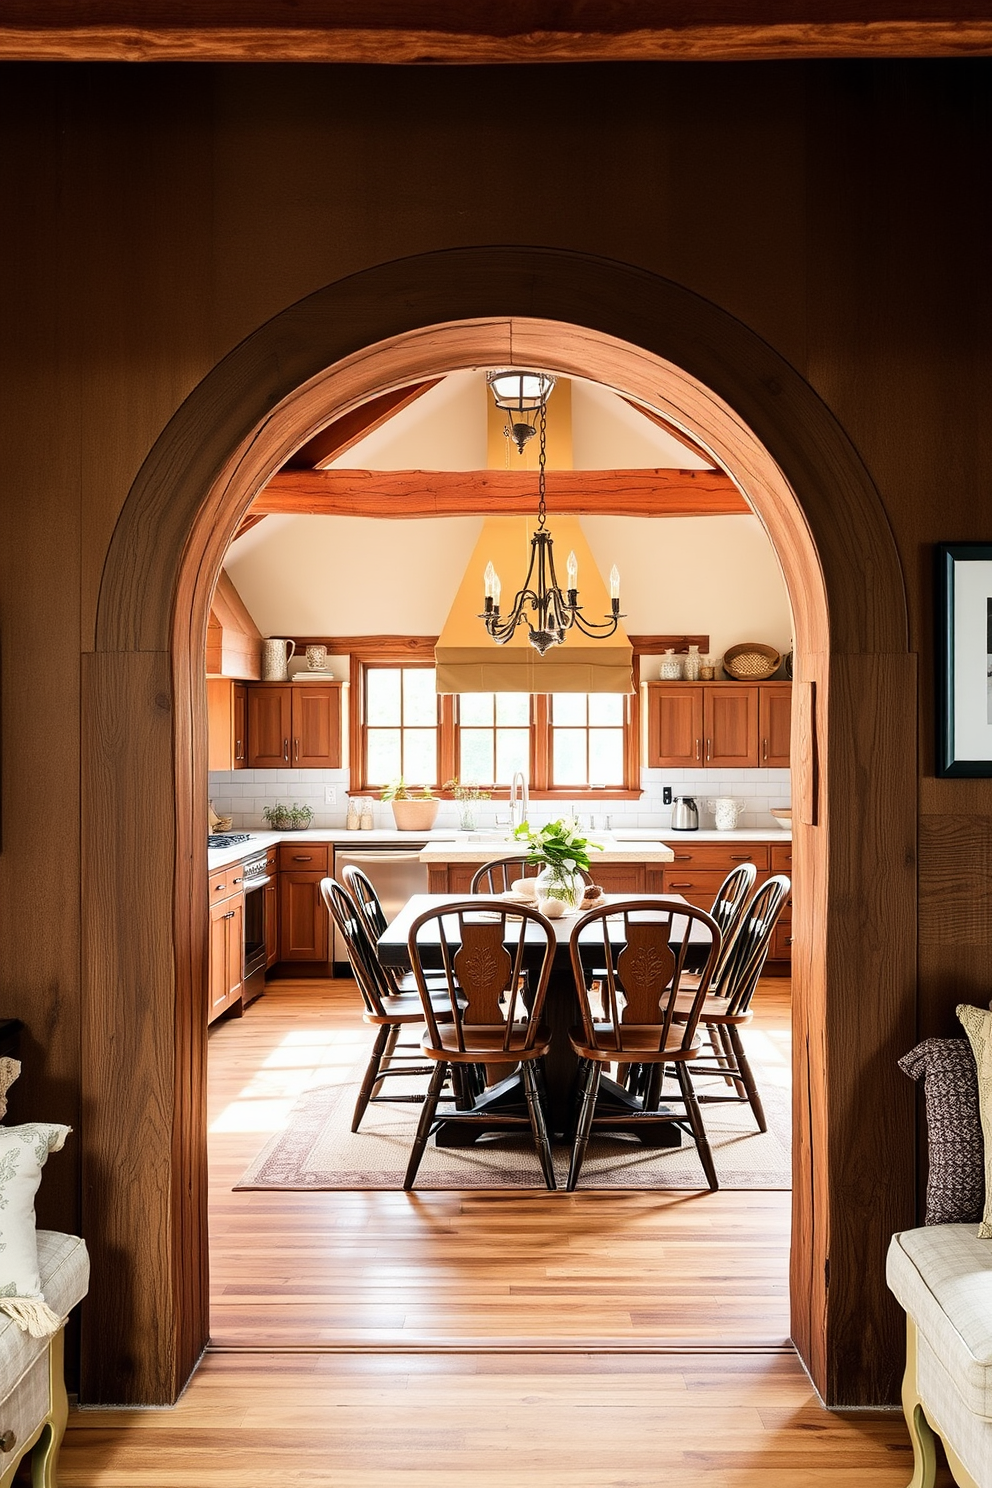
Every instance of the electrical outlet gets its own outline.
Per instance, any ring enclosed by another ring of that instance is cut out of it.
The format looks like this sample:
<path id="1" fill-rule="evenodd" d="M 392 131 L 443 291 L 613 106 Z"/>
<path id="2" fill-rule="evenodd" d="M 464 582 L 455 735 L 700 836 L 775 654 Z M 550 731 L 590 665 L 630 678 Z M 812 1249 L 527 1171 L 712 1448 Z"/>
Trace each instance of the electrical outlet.
<path id="1" fill-rule="evenodd" d="M 337 805 L 337 786 L 324 786 L 324 804 L 332 806 Z"/>
<path id="2" fill-rule="evenodd" d="M 669 786 L 663 786 L 662 800 L 664 805 L 672 805 L 672 788 Z"/>

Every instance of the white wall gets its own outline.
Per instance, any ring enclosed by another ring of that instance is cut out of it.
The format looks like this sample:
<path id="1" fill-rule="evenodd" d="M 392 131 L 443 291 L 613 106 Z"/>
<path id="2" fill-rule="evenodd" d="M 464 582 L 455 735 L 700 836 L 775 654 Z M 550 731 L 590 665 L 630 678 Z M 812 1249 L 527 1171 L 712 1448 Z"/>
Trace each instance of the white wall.
<path id="1" fill-rule="evenodd" d="M 344 517 L 270 516 L 231 546 L 225 567 L 263 635 L 438 634 L 481 529 L 481 517 L 395 521 Z M 747 640 L 764 641 L 784 652 L 791 648 L 791 621 L 786 592 L 774 553 L 756 517 L 651 518 L 584 517 L 582 525 L 604 577 L 615 561 L 620 570 L 627 630 L 638 634 L 706 632 L 711 636 L 711 649 L 721 655 L 728 645 Z"/>

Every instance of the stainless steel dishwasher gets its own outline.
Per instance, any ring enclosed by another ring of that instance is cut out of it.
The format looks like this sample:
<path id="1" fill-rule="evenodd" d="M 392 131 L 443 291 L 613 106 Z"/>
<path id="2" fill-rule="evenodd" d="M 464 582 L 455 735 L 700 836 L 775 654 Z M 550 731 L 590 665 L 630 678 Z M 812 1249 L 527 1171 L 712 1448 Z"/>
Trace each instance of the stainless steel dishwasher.
<path id="1" fill-rule="evenodd" d="M 427 845 L 426 840 L 412 842 L 402 849 L 387 843 L 335 847 L 333 877 L 344 884 L 343 871 L 348 865 L 360 868 L 371 881 L 380 900 L 387 921 L 391 921 L 411 896 L 428 890 L 428 867 L 419 861 L 419 853 Z M 350 965 L 344 940 L 334 925 L 333 930 L 333 961 L 336 974 L 347 974 Z"/>

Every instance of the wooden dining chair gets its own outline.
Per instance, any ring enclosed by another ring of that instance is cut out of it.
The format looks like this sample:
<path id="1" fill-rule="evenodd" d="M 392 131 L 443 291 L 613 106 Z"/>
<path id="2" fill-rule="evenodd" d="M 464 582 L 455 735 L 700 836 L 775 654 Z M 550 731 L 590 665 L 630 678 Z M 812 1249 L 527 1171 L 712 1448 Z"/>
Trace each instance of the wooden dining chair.
<path id="1" fill-rule="evenodd" d="M 423 1062 L 418 1043 L 400 1044 L 400 1033 L 405 1026 L 419 1027 L 425 1022 L 419 991 L 398 993 L 379 962 L 360 910 L 351 894 L 333 878 L 327 877 L 320 881 L 319 889 L 324 904 L 345 941 L 355 981 L 362 999 L 364 1021 L 378 1029 L 356 1102 L 351 1130 L 357 1132 L 368 1105 L 380 1100 L 420 1103 L 426 1098 L 423 1093 L 388 1096 L 380 1094 L 381 1085 L 388 1077 L 426 1075 L 434 1073 L 434 1066 Z M 437 1012 L 439 1018 L 447 1017 L 448 999 L 442 994 Z M 415 1048 L 420 1063 L 411 1063 L 406 1049 Z"/>
<path id="2" fill-rule="evenodd" d="M 509 857 L 488 862 L 477 869 L 470 883 L 470 893 L 491 894 L 496 895 L 509 892 L 513 881 L 523 877 L 536 877 L 545 865 L 538 862 L 530 863 L 519 857 Z M 582 869 L 577 869 L 585 884 L 591 884 L 593 880 L 588 872 Z"/>
<path id="3" fill-rule="evenodd" d="M 733 1083 L 734 1094 L 701 1092 L 697 1098 L 704 1103 L 749 1103 L 760 1131 L 766 1132 L 767 1124 L 760 1096 L 741 1036 L 741 1029 L 752 1019 L 751 1002 L 767 958 L 774 929 L 791 890 L 790 878 L 776 874 L 765 881 L 748 904 L 727 954 L 720 959 L 709 990 L 698 1015 L 717 1052 L 714 1062 L 703 1059 L 693 1066 L 693 1075 L 716 1074 Z M 688 1017 L 694 1012 L 684 993 L 677 1016 Z"/>
<path id="4" fill-rule="evenodd" d="M 412 922 L 408 940 L 409 957 L 419 989 L 426 1029 L 420 1048 L 435 1065 L 404 1180 L 405 1190 L 413 1187 L 428 1140 L 437 1125 L 436 1107 L 449 1068 L 502 1064 L 519 1065 L 528 1114 L 488 1113 L 477 1105 L 444 1113 L 443 1120 L 506 1127 L 530 1125 L 548 1189 L 556 1185 L 541 1092 L 540 1063 L 550 1047 L 550 1031 L 541 1020 L 556 944 L 554 926 L 536 910 L 524 905 L 505 905 L 468 899 L 429 909 Z M 443 999 L 427 981 L 439 965 L 447 987 L 447 1022 L 438 1015 Z M 528 995 L 524 1000 L 525 969 Z"/>
<path id="5" fill-rule="evenodd" d="M 699 1056 L 703 1045 L 697 1026 L 723 942 L 719 927 L 712 915 L 679 899 L 629 899 L 591 910 L 577 921 L 570 936 L 570 955 L 582 1021 L 568 1036 L 580 1064 L 580 1101 L 567 1188 L 571 1191 L 577 1185 L 591 1130 L 630 1126 L 638 1121 L 674 1122 L 692 1135 L 710 1191 L 719 1188 L 714 1163 L 688 1069 Z M 644 1096 L 637 1110 L 596 1115 L 595 1108 L 603 1069 L 617 1061 L 645 1072 Z M 690 973 L 690 936 L 701 926 L 708 951 L 700 972 Z M 665 1068 L 674 1069 L 680 1094 L 660 1094 Z M 595 1006 L 591 995 L 595 979 L 597 995 Z"/>
<path id="6" fill-rule="evenodd" d="M 373 883 L 361 868 L 356 865 L 345 865 L 342 875 L 344 883 L 358 910 L 374 947 L 388 927 L 389 922 L 386 916 Z M 412 973 L 396 967 L 383 967 L 380 962 L 379 968 L 395 994 L 417 996 L 417 987 Z M 443 989 L 443 979 L 437 979 L 437 985 Z"/>

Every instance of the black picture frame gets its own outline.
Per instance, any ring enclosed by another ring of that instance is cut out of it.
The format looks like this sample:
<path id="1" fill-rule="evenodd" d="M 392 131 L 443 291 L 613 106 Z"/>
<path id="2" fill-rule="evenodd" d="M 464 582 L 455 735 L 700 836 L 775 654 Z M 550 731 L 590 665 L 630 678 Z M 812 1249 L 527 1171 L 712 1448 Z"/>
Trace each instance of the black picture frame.
<path id="1" fill-rule="evenodd" d="M 988 676 L 992 661 L 992 543 L 938 544 L 935 549 L 936 693 L 936 772 L 937 777 L 978 778 L 992 777 L 992 679 Z M 984 656 L 983 676 L 977 670 Z"/>

